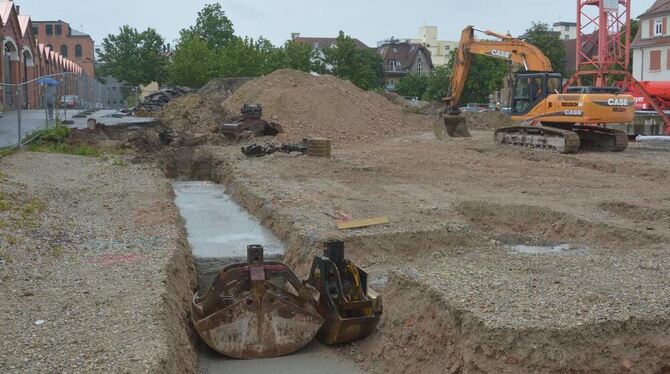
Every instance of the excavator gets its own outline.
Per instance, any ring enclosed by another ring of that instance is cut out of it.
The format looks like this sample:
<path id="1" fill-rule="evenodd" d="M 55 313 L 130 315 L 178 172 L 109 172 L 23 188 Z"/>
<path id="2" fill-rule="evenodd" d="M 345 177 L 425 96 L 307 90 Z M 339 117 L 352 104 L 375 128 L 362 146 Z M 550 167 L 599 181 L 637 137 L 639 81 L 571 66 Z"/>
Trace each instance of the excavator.
<path id="1" fill-rule="evenodd" d="M 553 69 L 550 61 L 540 49 L 518 38 L 468 26 L 463 30 L 459 46 L 456 52 L 449 96 L 445 98 L 446 109 L 443 123 L 436 125 L 434 133 L 440 138 L 470 136 L 465 120 L 459 107 L 474 55 L 483 55 L 501 59 L 522 67 L 513 77 L 511 96 L 511 116 L 516 125 L 497 129 L 494 136 L 496 143 L 552 150 L 561 153 L 577 153 L 581 149 L 587 148 L 605 151 L 620 152 L 627 148 L 628 138 L 625 132 L 603 127 L 608 124 L 631 123 L 634 119 L 634 97 L 620 93 L 616 87 L 570 87 L 562 94 L 563 77 Z M 475 38 L 476 31 L 499 40 L 480 40 Z"/>

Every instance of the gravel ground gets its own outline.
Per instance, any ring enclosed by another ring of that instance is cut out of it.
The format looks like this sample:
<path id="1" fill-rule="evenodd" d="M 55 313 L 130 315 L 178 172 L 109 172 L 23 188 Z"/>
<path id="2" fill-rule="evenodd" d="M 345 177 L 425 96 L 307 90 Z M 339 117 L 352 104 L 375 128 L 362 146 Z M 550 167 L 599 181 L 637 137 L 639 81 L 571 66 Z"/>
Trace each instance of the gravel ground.
<path id="1" fill-rule="evenodd" d="M 387 321 L 354 358 L 370 362 L 369 369 L 380 373 L 408 364 L 406 372 L 477 372 L 619 372 L 621 368 L 653 373 L 670 367 L 668 334 L 670 309 L 668 244 L 670 240 L 670 163 L 665 149 L 632 144 L 626 152 L 569 155 L 494 145 L 491 131 L 473 131 L 473 139 L 436 140 L 431 133 L 376 140 L 363 146 L 335 142 L 333 159 L 278 155 L 248 159 L 233 147 L 202 147 L 174 157 L 172 174 L 214 180 L 226 184 L 232 195 L 287 243 L 286 261 L 303 275 L 323 240 L 340 237 L 346 241 L 348 258 L 372 270 L 375 277 L 396 269 L 411 271 L 412 286 L 396 282 L 389 297 L 384 298 Z M 391 225 L 338 233 L 329 214 L 344 212 L 358 218 L 388 215 Z M 426 355 L 446 357 L 448 361 L 428 359 Z M 442 356 L 441 345 L 453 350 Z"/>
<path id="2" fill-rule="evenodd" d="M 190 347 L 185 310 L 194 282 L 194 274 L 178 213 L 173 203 L 173 193 L 167 180 L 154 167 L 131 165 L 118 158 L 90 158 L 62 155 L 21 152 L 0 160 L 1 179 L 0 184 L 0 285 L 3 301 L 0 305 L 0 373 L 89 373 L 192 372 L 195 367 L 195 356 Z"/>

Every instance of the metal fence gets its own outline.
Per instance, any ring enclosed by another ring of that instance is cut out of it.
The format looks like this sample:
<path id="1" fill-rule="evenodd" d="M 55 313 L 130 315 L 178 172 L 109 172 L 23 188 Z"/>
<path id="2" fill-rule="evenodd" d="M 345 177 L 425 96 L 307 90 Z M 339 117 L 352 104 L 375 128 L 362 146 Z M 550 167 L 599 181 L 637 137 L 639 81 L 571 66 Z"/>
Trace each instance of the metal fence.
<path id="1" fill-rule="evenodd" d="M 79 120 L 73 118 L 83 110 L 94 109 L 115 109 L 127 108 L 139 100 L 141 93 L 141 87 L 124 85 L 117 81 L 102 82 L 83 74 L 69 73 L 62 73 L 42 76 L 32 80 L 18 84 L 0 83 L 0 148 L 19 147 L 26 144 L 28 140 L 27 136 L 36 130 L 52 127 L 58 122 L 72 126 L 82 127 L 86 125 L 86 117 Z M 57 85 L 51 87 L 43 81 L 50 79 L 57 81 Z"/>

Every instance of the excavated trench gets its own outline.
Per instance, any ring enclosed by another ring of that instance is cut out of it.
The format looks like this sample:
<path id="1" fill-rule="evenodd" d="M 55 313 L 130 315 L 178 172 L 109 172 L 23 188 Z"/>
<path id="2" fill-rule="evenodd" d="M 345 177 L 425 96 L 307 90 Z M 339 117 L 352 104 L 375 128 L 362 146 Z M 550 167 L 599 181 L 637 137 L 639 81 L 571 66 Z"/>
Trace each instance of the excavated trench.
<path id="1" fill-rule="evenodd" d="M 347 347 L 346 352 L 357 365 L 370 372 L 480 373 L 491 372 L 621 372 L 670 373 L 670 321 L 666 312 L 670 299 L 645 285 L 668 277 L 658 272 L 670 266 L 660 245 L 666 238 L 592 223 L 534 207 L 499 205 L 480 202 L 464 202 L 455 207 L 470 224 L 466 228 L 456 225 L 416 232 L 351 235 L 345 239 L 349 255 L 364 266 L 373 265 L 374 287 L 384 291 L 385 311 L 376 333 L 364 341 Z M 257 240 L 277 251 L 299 276 L 304 276 L 314 254 L 320 252 L 322 239 L 318 234 L 301 231 L 295 220 L 258 196 L 236 177 L 235 169 L 225 158 L 206 148 L 182 148 L 173 150 L 162 159 L 166 175 L 172 179 L 210 181 L 214 183 L 176 182 L 177 203 L 184 217 L 198 267 L 200 288 L 206 284 L 217 268 L 240 256 L 240 252 L 219 254 L 223 246 L 231 245 L 241 251 L 249 240 Z M 204 347 L 199 347 L 201 370 L 205 373 L 234 372 L 357 372 L 352 362 L 343 361 L 334 350 L 313 344 L 297 354 L 277 360 L 235 361 L 219 357 Z M 643 246 L 657 262 L 638 264 L 641 250 L 609 250 L 607 242 L 619 248 Z M 526 246 L 504 238 L 522 235 L 546 239 Z M 596 245 L 569 250 L 562 241 L 568 235 L 570 244 L 588 242 Z M 610 280 L 598 275 L 599 268 L 615 269 Z M 641 303 L 649 307 L 643 313 L 633 309 Z M 577 270 L 585 261 L 592 266 L 591 270 Z M 641 287 L 630 284 L 628 279 L 637 279 Z M 405 264 L 401 269 L 388 264 Z"/>
<path id="2" fill-rule="evenodd" d="M 198 278 L 198 290 L 204 290 L 209 286 L 219 270 L 228 264 L 246 261 L 246 244 L 260 244 L 264 246 L 267 260 L 282 262 L 284 255 L 284 244 L 269 230 L 263 227 L 260 222 L 231 199 L 223 186 L 210 182 L 196 181 L 174 181 L 173 186 L 176 197 L 175 202 L 185 222 L 188 240 L 191 247 Z M 306 348 L 288 357 L 273 359 L 244 361 L 228 359 L 217 354 L 200 342 L 198 344 L 199 372 L 205 374 L 241 372 L 252 373 L 330 373 L 334 374 L 360 372 L 356 366 L 340 357 L 333 350 L 314 342 Z"/>

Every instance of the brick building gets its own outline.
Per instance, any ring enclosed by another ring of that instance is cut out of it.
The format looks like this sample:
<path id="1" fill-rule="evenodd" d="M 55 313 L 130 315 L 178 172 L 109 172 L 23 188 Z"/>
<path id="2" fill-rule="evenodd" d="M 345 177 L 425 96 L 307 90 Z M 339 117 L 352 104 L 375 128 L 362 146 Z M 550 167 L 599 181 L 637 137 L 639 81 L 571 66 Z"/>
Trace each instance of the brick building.
<path id="1" fill-rule="evenodd" d="M 68 73 L 73 73 L 65 76 L 61 75 L 59 79 L 70 84 L 59 86 L 59 94 L 73 94 L 77 91 L 77 87 L 86 75 L 85 71 L 76 63 L 50 48 L 34 34 L 34 26 L 30 17 L 20 13 L 21 8 L 12 1 L 0 1 L 0 38 L 3 50 L 0 74 L 2 93 L 0 97 L 0 104 L 6 108 L 15 108 L 19 106 L 26 108 L 36 108 L 42 105 L 42 88 L 33 80 L 45 75 Z"/>
<path id="2" fill-rule="evenodd" d="M 76 30 L 72 29 L 68 23 L 59 19 L 58 21 L 32 21 L 33 35 L 48 47 L 81 66 L 89 77 L 95 77 L 94 50 L 94 41 L 89 35 Z"/>

